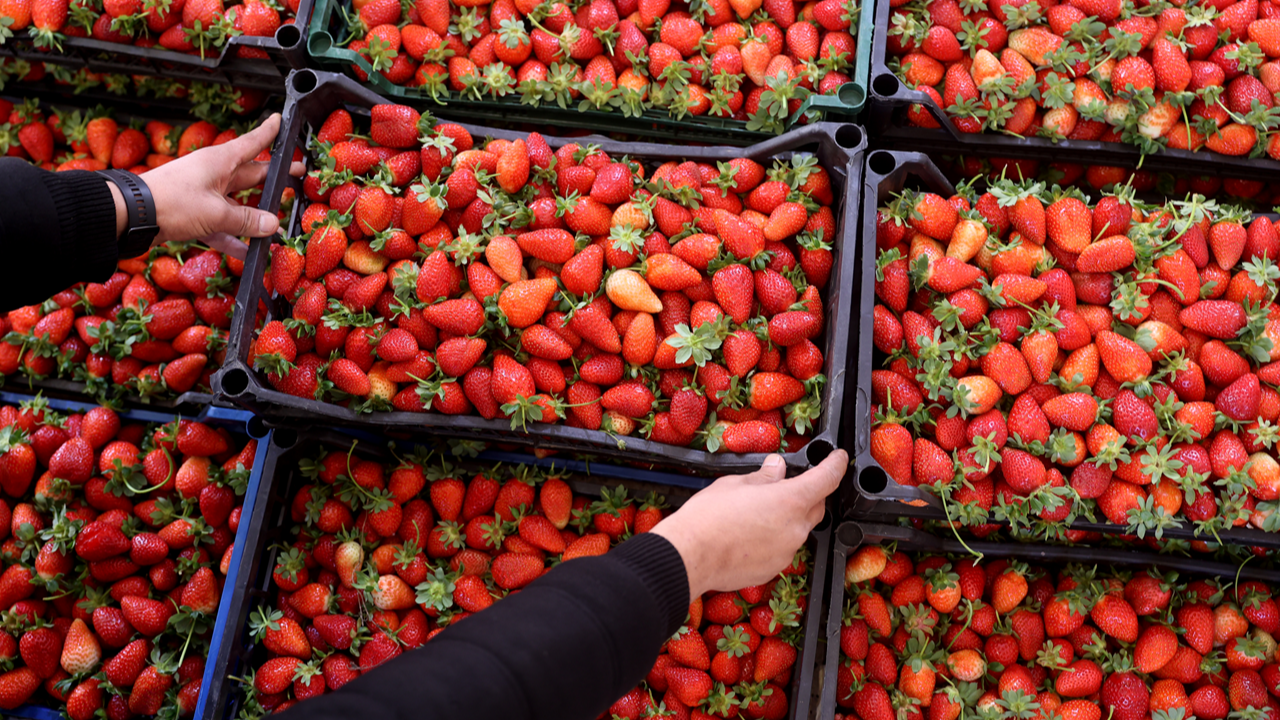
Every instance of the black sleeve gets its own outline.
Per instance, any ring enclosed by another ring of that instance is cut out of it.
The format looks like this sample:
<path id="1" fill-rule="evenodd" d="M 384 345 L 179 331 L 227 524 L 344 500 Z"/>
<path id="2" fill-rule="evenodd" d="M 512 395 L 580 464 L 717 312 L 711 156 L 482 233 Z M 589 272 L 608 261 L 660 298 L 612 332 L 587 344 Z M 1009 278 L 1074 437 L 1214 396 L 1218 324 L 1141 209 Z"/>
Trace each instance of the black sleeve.
<path id="1" fill-rule="evenodd" d="M 665 538 L 649 533 L 636 536 L 605 556 L 572 560 L 556 568 L 520 592 L 446 629 L 419 649 L 410 651 L 327 695 L 300 703 L 281 715 L 282 720 L 355 720 L 362 717 L 394 720 L 502 718 L 506 720 L 592 720 L 639 683 L 651 668 L 663 643 L 687 617 L 689 597 L 687 574 L 678 552 Z"/>
<path id="2" fill-rule="evenodd" d="M 0 232 L 8 271 L 0 284 L 0 312 L 39 302 L 79 282 L 103 282 L 115 271 L 118 254 L 115 205 L 105 179 L 94 173 L 85 171 L 49 172 L 18 158 L 2 158 L 0 165 Z"/>

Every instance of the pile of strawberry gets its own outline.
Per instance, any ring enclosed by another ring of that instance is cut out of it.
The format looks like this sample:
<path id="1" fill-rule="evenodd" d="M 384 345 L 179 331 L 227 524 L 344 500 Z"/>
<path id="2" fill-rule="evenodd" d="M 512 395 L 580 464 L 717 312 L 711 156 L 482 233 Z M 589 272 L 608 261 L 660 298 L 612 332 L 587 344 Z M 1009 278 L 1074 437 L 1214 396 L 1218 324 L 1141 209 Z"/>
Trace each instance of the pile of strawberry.
<path id="1" fill-rule="evenodd" d="M 1253 580 L 1226 585 L 1228 578 L 1186 580 L 1158 570 L 1120 571 L 1074 566 L 1035 568 L 1001 559 L 976 565 L 973 558 L 917 557 L 871 545 L 850 556 L 845 575 L 848 600 L 840 636 L 841 657 L 835 689 L 839 720 L 955 720 L 964 717 L 1160 720 L 1189 717 L 1211 720 L 1233 717 L 1274 719 L 1280 712 L 1280 658 L 1274 636 L 1280 629 L 1280 614 L 1270 586 Z"/>
<path id="2" fill-rule="evenodd" d="M 996 522 L 1056 535 L 1077 518 L 1114 523 L 1143 538 L 1179 526 L 1211 541 L 1223 530 L 1246 525 L 1279 531 L 1280 466 L 1275 458 L 1280 412 L 1280 317 L 1276 305 L 1280 239 L 1271 220 L 1196 195 L 1157 206 L 1142 203 L 1124 186 L 1089 205 L 1080 193 L 1038 183 L 999 181 L 985 191 L 945 198 L 930 192 L 904 191 L 878 213 L 873 341 L 881 361 L 870 377 L 875 408 L 869 451 L 894 482 L 927 488 L 942 498 L 950 520 L 991 530 Z"/>
<path id="3" fill-rule="evenodd" d="M 1111 190 L 1119 186 L 1127 186 L 1139 196 L 1185 197 L 1190 194 L 1198 194 L 1221 201 L 1227 199 L 1237 202 L 1246 201 L 1256 207 L 1265 208 L 1280 205 L 1280 181 L 1265 181 L 1213 175 L 1191 175 L 1103 165 L 1090 165 L 1068 162 L 1048 162 L 1018 158 L 986 158 L 969 155 L 959 159 L 951 166 L 944 165 L 944 170 L 958 182 L 971 184 L 984 176 L 991 182 L 1006 178 L 1033 178 L 1067 187 L 1078 187 L 1085 192 Z"/>
<path id="4" fill-rule="evenodd" d="M 652 529 L 666 514 L 664 499 L 651 493 L 643 500 L 631 499 L 623 487 L 601 489 L 599 500 L 574 492 L 561 475 L 525 466 L 469 470 L 434 461 L 425 449 L 385 464 L 349 452 L 324 452 L 298 466 L 308 481 L 291 495 L 291 534 L 279 544 L 273 571 L 274 601 L 253 611 L 249 623 L 253 638 L 262 646 L 242 673 L 246 697 L 240 716 L 253 719 L 335 689 L 408 650 L 421 646 L 437 633 L 533 582 L 551 567 L 575 558 L 601 555 L 626 538 Z M 735 592 L 714 592 L 693 600 L 686 625 L 669 640 L 645 681 L 610 708 L 613 716 L 637 720 L 662 702 L 670 713 L 695 709 L 714 717 L 783 718 L 788 710 L 787 690 L 800 641 L 810 570 L 807 550 L 800 551 L 791 567 L 769 583 Z"/>
<path id="5" fill-rule="evenodd" d="M 998 132 L 1020 136 L 1133 143 L 1147 153 L 1163 149 L 1208 150 L 1233 156 L 1266 155 L 1280 160 L 1280 113 L 1275 100 L 1280 88 L 1280 5 L 1271 0 L 1214 0 L 1191 4 L 1127 3 L 1117 0 L 1015 0 L 988 3 L 984 0 L 893 1 L 887 39 L 887 60 L 907 86 L 929 94 L 961 133 Z M 911 125 L 939 128 L 937 120 L 919 104 L 907 113 Z"/>
<path id="6" fill-rule="evenodd" d="M 139 120 L 122 127 L 102 105 L 87 111 L 42 108 L 38 100 L 28 99 L 17 105 L 0 97 L 0 116 L 7 119 L 0 127 L 0 150 L 5 156 L 22 158 L 49 170 L 101 170 L 109 168 L 123 169 L 139 174 L 206 146 L 220 144 L 234 139 L 239 133 L 233 129 L 221 130 L 208 121 L 196 121 L 184 127 L 156 120 L 145 122 Z M 255 200 L 246 195 L 245 201 Z"/>
<path id="7" fill-rule="evenodd" d="M 292 23 L 299 6 L 299 0 L 286 0 L 282 5 L 264 0 L 249 0 L 227 7 L 223 0 L 4 0 L 0 5 L 0 41 L 18 34 L 28 34 L 36 48 L 60 52 L 65 38 L 82 38 L 192 54 L 202 58 L 219 56 L 228 40 L 237 36 L 272 37 L 282 23 Z M 238 47 L 237 57 L 268 59 L 266 52 L 258 48 Z"/>
<path id="8" fill-rule="evenodd" d="M 411 87 L 440 102 L 450 97 L 480 100 L 518 98 L 522 104 L 621 112 L 635 118 L 653 108 L 676 118 L 701 115 L 747 121 L 749 130 L 782 132 L 810 94 L 830 94 L 849 81 L 856 53 L 857 5 L 851 0 L 709 0 L 684 4 L 661 0 L 592 0 L 578 4 L 504 0 L 482 4 L 444 0 L 356 0 L 356 13 L 346 18 L 353 39 L 349 46 L 390 83 Z M 367 79 L 364 69 L 353 65 L 356 76 Z"/>
<path id="9" fill-rule="evenodd" d="M 834 258 L 830 245 L 836 231 L 831 178 L 811 155 L 798 154 L 769 170 L 745 157 L 717 164 L 668 162 L 655 168 L 572 143 L 553 152 L 541 135 L 478 146 L 463 126 L 432 123 L 407 106 L 377 105 L 368 137 L 357 135 L 345 109 L 331 113 L 311 143 L 320 167 L 306 176 L 302 236 L 274 246 L 267 286 L 292 304 L 292 316 L 265 324 L 248 358 L 280 392 L 345 404 L 358 412 L 389 409 L 509 418 L 513 429 L 542 421 L 625 435 L 638 431 L 656 442 L 736 452 L 796 451 L 821 412 L 823 301 Z"/>
<path id="10" fill-rule="evenodd" d="M 0 603 L 5 619 L 0 635 L 0 709 L 11 710 L 27 702 L 63 708 L 71 720 L 142 715 L 191 716 L 200 690 L 204 661 L 240 516 L 240 505 L 256 450 L 256 441 L 241 442 L 223 430 L 186 420 L 155 427 L 125 421 L 104 406 L 81 414 L 59 415 L 39 398 L 18 407 L 0 406 L 0 583 Z"/>
<path id="11" fill-rule="evenodd" d="M 48 81 L 74 95 L 99 88 L 112 95 L 139 101 L 145 108 L 148 98 L 188 100 L 191 104 L 191 114 L 198 119 L 208 121 L 220 127 L 225 127 L 259 110 L 268 98 L 261 90 L 250 88 L 238 88 L 217 83 L 139 75 L 93 72 L 86 67 L 74 67 L 52 63 L 32 63 L 17 57 L 0 57 L 0 83 L 38 83 Z M 25 90 L 19 86 L 19 93 Z"/>
<path id="12" fill-rule="evenodd" d="M 0 345 L 0 375 L 11 376 L 19 383 L 58 377 L 85 383 L 85 393 L 105 402 L 125 396 L 172 397 L 193 390 L 208 390 L 210 375 L 221 363 L 243 261 L 193 243 L 170 243 L 140 258 L 120 261 L 116 272 L 104 283 L 79 284 L 38 305 L 25 306 L 3 314 L 0 325 L 5 334 Z"/>

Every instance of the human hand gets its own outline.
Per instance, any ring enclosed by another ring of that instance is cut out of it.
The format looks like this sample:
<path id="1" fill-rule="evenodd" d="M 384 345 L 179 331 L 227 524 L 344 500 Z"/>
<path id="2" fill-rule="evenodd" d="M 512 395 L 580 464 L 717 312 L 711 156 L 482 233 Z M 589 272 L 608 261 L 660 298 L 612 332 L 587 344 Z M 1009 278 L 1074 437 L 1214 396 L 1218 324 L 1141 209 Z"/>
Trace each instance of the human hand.
<path id="1" fill-rule="evenodd" d="M 842 450 L 835 450 L 819 465 L 796 477 L 785 478 L 786 466 L 780 455 L 769 455 L 760 470 L 747 475 L 722 477 L 689 499 L 682 507 L 659 523 L 653 531 L 673 544 L 684 561 L 690 585 L 691 600 L 710 590 L 731 591 L 767 582 L 792 562 L 795 553 L 824 515 L 826 497 L 837 488 L 848 466 L 848 454 Z"/>
<path id="2" fill-rule="evenodd" d="M 268 163 L 254 160 L 262 151 L 270 147 L 277 135 L 281 120 L 280 114 L 274 114 L 253 130 L 224 144 L 206 147 L 147 172 L 143 177 L 154 196 L 159 232 L 153 244 L 204 238 L 216 232 L 245 237 L 263 237 L 275 233 L 280 226 L 275 214 L 237 203 L 227 196 L 259 185 L 266 178 Z"/>

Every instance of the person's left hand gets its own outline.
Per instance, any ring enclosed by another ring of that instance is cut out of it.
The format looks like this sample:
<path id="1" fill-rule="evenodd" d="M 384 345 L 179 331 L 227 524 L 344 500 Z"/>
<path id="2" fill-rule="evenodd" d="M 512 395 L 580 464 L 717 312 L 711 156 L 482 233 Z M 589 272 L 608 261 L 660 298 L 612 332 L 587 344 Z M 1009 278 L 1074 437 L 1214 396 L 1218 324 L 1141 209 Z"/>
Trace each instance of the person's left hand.
<path id="1" fill-rule="evenodd" d="M 257 186 L 265 179 L 269 163 L 254 160 L 264 150 L 270 147 L 277 135 L 281 121 L 280 114 L 274 114 L 253 130 L 224 144 L 206 147 L 154 169 L 142 176 L 154 196 L 159 232 L 153 244 L 204 238 L 217 232 L 242 237 L 265 237 L 277 232 L 280 224 L 275 214 L 236 203 L 229 195 Z M 291 167 L 295 176 L 301 170 Z"/>

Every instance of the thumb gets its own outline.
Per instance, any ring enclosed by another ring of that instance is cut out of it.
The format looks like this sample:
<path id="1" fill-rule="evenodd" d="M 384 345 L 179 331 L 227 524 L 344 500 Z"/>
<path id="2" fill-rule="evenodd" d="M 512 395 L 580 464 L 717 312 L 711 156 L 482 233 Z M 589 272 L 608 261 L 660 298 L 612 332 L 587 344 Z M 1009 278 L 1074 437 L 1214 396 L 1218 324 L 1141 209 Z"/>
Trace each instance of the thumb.
<path id="1" fill-rule="evenodd" d="M 777 482 L 785 478 L 786 468 L 785 462 L 779 454 L 772 454 L 765 458 L 760 470 L 743 476 L 741 481 L 746 484 L 768 484 Z"/>
<path id="2" fill-rule="evenodd" d="M 234 236 L 251 237 L 263 237 L 273 235 L 279 228 L 279 221 L 276 215 L 270 212 L 236 204 L 228 201 L 224 212 L 213 230 L 215 232 L 224 232 Z"/>
<path id="3" fill-rule="evenodd" d="M 263 150 L 269 148 L 276 138 L 280 128 L 281 118 L 280 113 L 274 113 L 261 124 L 249 132 L 239 136 L 223 145 L 225 151 L 230 154 L 238 166 L 253 160 Z"/>
<path id="4" fill-rule="evenodd" d="M 787 481 L 794 486 L 796 493 L 806 494 L 811 502 L 817 502 L 825 498 L 837 489 L 848 468 L 849 460 L 847 452 L 841 449 L 837 449 L 829 454 L 821 463 L 802 474 Z"/>

